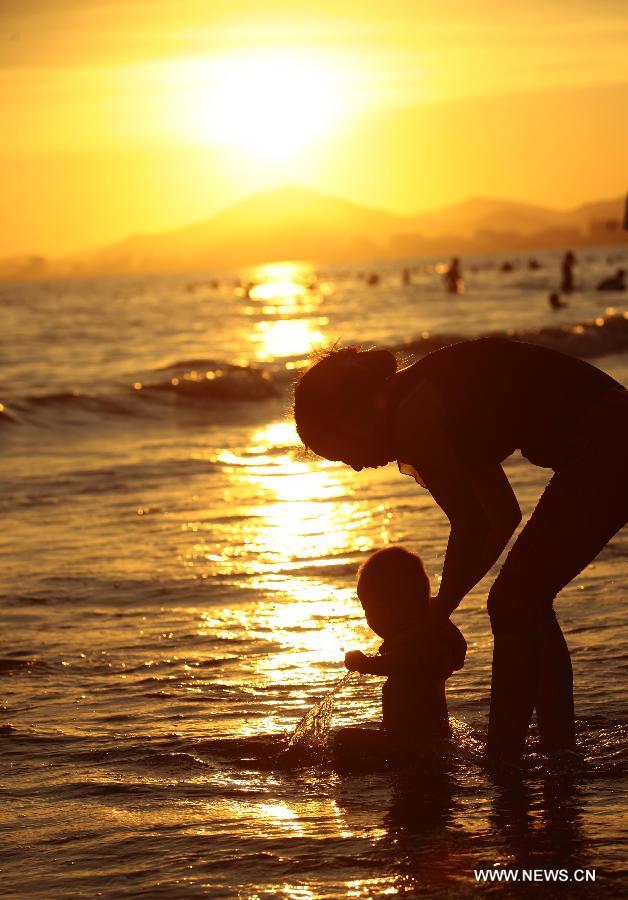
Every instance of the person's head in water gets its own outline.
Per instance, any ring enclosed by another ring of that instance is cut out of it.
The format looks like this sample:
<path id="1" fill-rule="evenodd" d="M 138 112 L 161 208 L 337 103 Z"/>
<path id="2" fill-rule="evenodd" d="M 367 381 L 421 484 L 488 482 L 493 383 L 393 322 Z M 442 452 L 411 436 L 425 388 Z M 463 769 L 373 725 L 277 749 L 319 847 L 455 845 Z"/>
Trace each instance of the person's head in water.
<path id="1" fill-rule="evenodd" d="M 329 352 L 301 377 L 295 389 L 294 400 L 294 416 L 298 433 L 304 445 L 318 455 L 330 460 L 341 461 L 357 470 L 384 465 L 396 458 L 387 429 L 381 426 L 386 404 L 385 389 L 387 380 L 396 373 L 397 363 L 393 354 L 385 350 L 359 351 L 356 347 Z"/>
<path id="2" fill-rule="evenodd" d="M 430 598 L 430 583 L 421 558 L 400 546 L 393 546 L 373 553 L 360 568 L 358 575 L 357 592 L 369 626 L 374 632 L 386 640 L 421 622 L 427 614 Z"/>
<path id="3" fill-rule="evenodd" d="M 559 293 L 553 291 L 548 297 L 548 301 L 550 306 L 554 309 L 559 309 L 566 305 L 561 299 Z"/>

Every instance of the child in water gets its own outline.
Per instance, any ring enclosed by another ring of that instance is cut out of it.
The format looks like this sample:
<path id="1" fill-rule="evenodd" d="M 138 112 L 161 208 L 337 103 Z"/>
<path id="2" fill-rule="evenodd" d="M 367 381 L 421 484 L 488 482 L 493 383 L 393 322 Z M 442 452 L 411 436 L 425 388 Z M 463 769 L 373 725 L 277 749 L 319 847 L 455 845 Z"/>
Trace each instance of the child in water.
<path id="1" fill-rule="evenodd" d="M 384 640 L 377 656 L 370 657 L 359 651 L 351 651 L 345 655 L 345 665 L 351 671 L 388 676 L 382 691 L 383 733 L 365 728 L 346 728 L 337 733 L 334 744 L 334 757 L 341 766 L 362 762 L 406 759 L 434 748 L 435 741 L 449 733 L 445 681 L 453 672 L 463 667 L 466 653 L 466 642 L 460 631 L 450 622 L 428 629 L 430 606 L 430 584 L 420 557 L 398 545 L 378 551 L 370 556 L 358 573 L 357 592 L 370 628 Z"/>

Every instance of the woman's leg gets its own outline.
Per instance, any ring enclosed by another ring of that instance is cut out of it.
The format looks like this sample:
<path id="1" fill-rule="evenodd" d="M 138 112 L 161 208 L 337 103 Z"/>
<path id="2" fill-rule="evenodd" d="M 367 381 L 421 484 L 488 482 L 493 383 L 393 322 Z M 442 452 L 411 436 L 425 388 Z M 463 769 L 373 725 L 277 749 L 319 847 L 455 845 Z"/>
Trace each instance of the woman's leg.
<path id="1" fill-rule="evenodd" d="M 612 453 L 605 466 L 596 458 L 587 469 L 575 464 L 555 473 L 531 517 L 512 548 L 489 594 L 489 610 L 494 638 L 493 675 L 487 750 L 489 754 L 512 760 L 521 756 L 534 705 L 540 710 L 539 723 L 544 747 L 553 750 L 573 746 L 573 695 L 571 665 L 568 649 L 552 610 L 552 603 L 559 591 L 593 560 L 609 540 L 626 523 L 627 479 L 624 465 L 614 465 L 615 457 Z"/>
<path id="2" fill-rule="evenodd" d="M 536 645 L 538 670 L 535 703 L 537 721 L 543 750 L 548 753 L 563 749 L 571 749 L 575 747 L 573 678 L 570 654 L 563 634 L 555 615 L 543 620 L 536 633 Z"/>
<path id="3" fill-rule="evenodd" d="M 497 630 L 493 627 L 494 642 L 493 649 L 490 709 L 487 742 L 487 754 L 490 758 L 515 762 L 521 757 L 533 712 L 538 680 L 538 670 L 532 632 L 513 632 Z"/>

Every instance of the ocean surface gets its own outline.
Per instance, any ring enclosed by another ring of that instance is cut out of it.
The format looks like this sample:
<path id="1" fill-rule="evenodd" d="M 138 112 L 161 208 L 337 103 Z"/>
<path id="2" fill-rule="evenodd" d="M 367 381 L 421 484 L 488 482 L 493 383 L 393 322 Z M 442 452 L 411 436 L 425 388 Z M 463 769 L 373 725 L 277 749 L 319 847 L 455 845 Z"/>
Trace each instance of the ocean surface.
<path id="1" fill-rule="evenodd" d="M 537 753 L 534 733 L 522 771 L 500 779 L 486 771 L 481 760 L 488 710 L 491 638 L 484 602 L 493 573 L 473 591 L 453 617 L 470 644 L 466 667 L 448 683 L 453 738 L 442 761 L 424 762 L 411 772 L 337 772 L 324 751 L 293 766 L 276 759 L 304 713 L 342 678 L 344 650 L 376 648 L 353 592 L 357 567 L 372 550 L 399 541 L 422 554 L 436 590 L 449 529 L 430 496 L 394 467 L 361 473 L 301 453 L 290 416 L 291 383 L 313 346 L 335 342 L 393 347 L 402 363 L 459 338 L 501 332 L 580 355 L 628 385 L 628 297 L 595 292 L 595 282 L 628 261 L 628 248 L 579 252 L 578 289 L 559 313 L 550 309 L 546 297 L 558 282 L 559 254 L 540 253 L 536 270 L 516 254 L 514 272 L 500 272 L 501 257 L 464 259 L 465 294 L 446 295 L 439 274 L 446 260 L 415 260 L 322 269 L 299 263 L 272 264 L 244 271 L 0 285 L 2 505 L 0 600 L 0 894 L 3 898 L 150 897 L 330 898 L 512 896 L 626 896 L 628 892 L 628 633 L 625 625 L 628 535 L 624 530 L 560 596 L 556 607 L 574 658 L 579 755 L 547 761 Z M 381 680 L 356 676 L 337 694 L 331 727 L 377 721 Z M 596 883 L 475 884 L 474 869 L 595 869 Z M 550 474 L 515 456 L 505 464 L 526 518 Z M 404 266 L 412 267 L 412 285 L 401 283 Z"/>

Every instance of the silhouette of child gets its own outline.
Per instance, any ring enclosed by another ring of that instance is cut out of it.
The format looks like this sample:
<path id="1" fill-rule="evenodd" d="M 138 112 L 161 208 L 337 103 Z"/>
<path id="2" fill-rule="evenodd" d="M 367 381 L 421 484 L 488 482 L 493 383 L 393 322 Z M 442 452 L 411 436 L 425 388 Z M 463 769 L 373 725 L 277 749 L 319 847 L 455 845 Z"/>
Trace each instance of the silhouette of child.
<path id="1" fill-rule="evenodd" d="M 358 577 L 357 592 L 370 628 L 384 640 L 377 656 L 370 657 L 357 650 L 345 654 L 345 665 L 351 671 L 388 676 L 382 691 L 383 733 L 365 728 L 344 728 L 336 734 L 333 754 L 339 764 L 351 764 L 378 759 L 401 759 L 433 749 L 435 739 L 449 734 L 445 682 L 454 671 L 463 668 L 467 645 L 460 631 L 448 620 L 429 629 L 431 601 L 429 581 L 420 557 L 399 546 L 382 549 L 371 555 L 361 568 Z"/>

